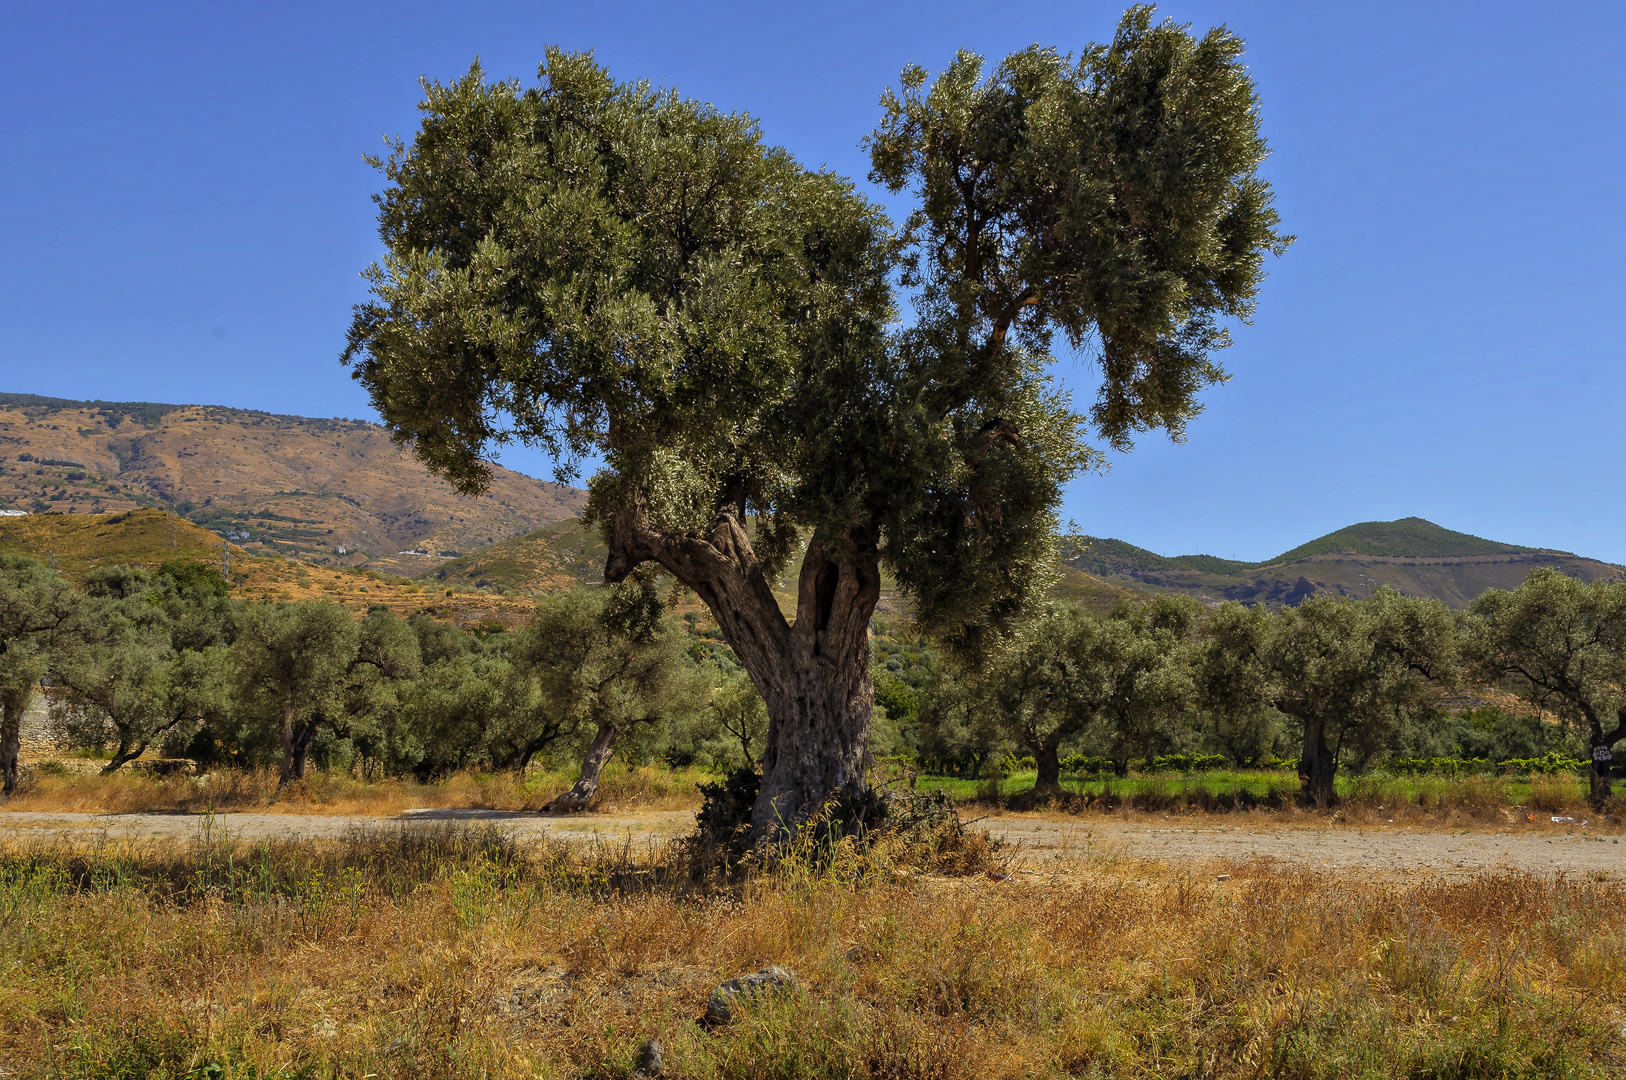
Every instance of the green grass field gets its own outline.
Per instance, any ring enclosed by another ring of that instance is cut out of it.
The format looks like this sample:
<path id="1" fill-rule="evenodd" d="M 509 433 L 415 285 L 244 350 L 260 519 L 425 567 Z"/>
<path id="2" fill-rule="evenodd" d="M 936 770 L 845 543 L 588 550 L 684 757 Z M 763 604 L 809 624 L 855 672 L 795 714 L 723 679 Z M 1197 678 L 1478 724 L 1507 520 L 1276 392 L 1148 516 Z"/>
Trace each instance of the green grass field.
<path id="1" fill-rule="evenodd" d="M 1423 809 L 1464 807 L 1500 807 L 1558 811 L 1584 808 L 1587 801 L 1586 779 L 1577 775 L 1515 777 L 1390 776 L 1382 773 L 1348 774 L 1339 775 L 1336 786 L 1340 801 L 1375 807 L 1402 805 Z M 1062 773 L 1063 795 L 1091 803 L 1101 802 L 1153 809 L 1184 807 L 1223 809 L 1254 806 L 1271 807 L 1287 805 L 1297 798 L 1300 783 L 1292 770 L 1213 770 L 1187 775 L 1132 775 L 1126 778 L 1081 777 Z M 947 791 L 958 803 L 1017 803 L 1033 791 L 1037 773 L 1023 770 L 998 781 L 922 775 L 915 783 L 920 791 Z M 1616 783 L 1617 797 L 1626 796 L 1626 784 Z"/>

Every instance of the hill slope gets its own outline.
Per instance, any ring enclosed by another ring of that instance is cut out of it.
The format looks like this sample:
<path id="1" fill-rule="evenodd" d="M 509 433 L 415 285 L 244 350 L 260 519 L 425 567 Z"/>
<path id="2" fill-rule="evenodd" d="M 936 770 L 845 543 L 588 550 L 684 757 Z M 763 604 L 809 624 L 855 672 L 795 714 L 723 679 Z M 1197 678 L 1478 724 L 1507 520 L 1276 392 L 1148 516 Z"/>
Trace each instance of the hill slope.
<path id="1" fill-rule="evenodd" d="M 446 560 L 438 566 L 419 575 L 420 580 L 479 587 L 495 587 L 530 592 L 569 588 L 584 582 L 601 582 L 607 550 L 596 527 L 572 517 L 517 537 L 513 537 L 458 558 Z"/>
<path id="2" fill-rule="evenodd" d="M 97 566 L 138 565 L 153 569 L 170 560 L 200 562 L 225 570 L 223 549 L 229 546 L 232 595 L 245 601 L 331 599 L 358 615 L 380 604 L 401 615 L 421 611 L 464 625 L 499 622 L 508 627 L 528 619 L 535 600 L 526 596 L 505 596 L 485 590 L 434 587 L 360 567 L 323 567 L 288 558 L 253 554 L 237 544 L 225 545 L 216 534 L 161 510 L 143 509 L 119 514 L 48 513 L 0 518 L 0 552 L 22 554 L 52 563 L 65 576 L 78 582 Z"/>
<path id="3" fill-rule="evenodd" d="M 383 427 L 362 421 L 294 417 L 220 407 L 77 401 L 0 393 L 0 506 L 35 512 L 100 513 L 151 507 L 174 510 L 198 524 L 229 535 L 250 550 L 290 555 L 318 563 L 362 563 L 392 572 L 419 573 L 434 561 L 398 552 L 459 555 L 578 513 L 586 494 L 570 487 L 538 481 L 498 467 L 489 493 L 477 499 L 460 496 L 390 440 Z"/>
<path id="4" fill-rule="evenodd" d="M 1392 522 L 1366 522 L 1338 530 L 1263 562 L 1251 563 L 1200 555 L 1164 557 L 1118 540 L 1079 537 L 1065 554 L 1067 564 L 1110 582 L 1143 591 L 1183 593 L 1211 603 L 1233 600 L 1274 605 L 1293 604 L 1319 592 L 1365 598 L 1382 584 L 1409 595 L 1436 597 L 1454 608 L 1464 607 L 1487 588 L 1514 588 L 1537 566 L 1550 566 L 1585 581 L 1626 577 L 1621 567 L 1559 551 L 1506 544 L 1443 528 L 1414 516 Z"/>
<path id="5" fill-rule="evenodd" d="M 446 562 L 418 576 L 418 581 L 527 592 L 543 592 L 601 582 L 607 550 L 596 528 L 574 517 Z M 1143 593 L 1065 564 L 1050 595 L 1072 601 L 1097 612 L 1109 611 L 1117 601 L 1139 599 Z M 798 571 L 793 567 L 770 585 L 787 617 L 795 614 Z M 876 610 L 883 615 L 901 615 L 907 606 L 890 574 L 882 572 L 882 594 Z"/>

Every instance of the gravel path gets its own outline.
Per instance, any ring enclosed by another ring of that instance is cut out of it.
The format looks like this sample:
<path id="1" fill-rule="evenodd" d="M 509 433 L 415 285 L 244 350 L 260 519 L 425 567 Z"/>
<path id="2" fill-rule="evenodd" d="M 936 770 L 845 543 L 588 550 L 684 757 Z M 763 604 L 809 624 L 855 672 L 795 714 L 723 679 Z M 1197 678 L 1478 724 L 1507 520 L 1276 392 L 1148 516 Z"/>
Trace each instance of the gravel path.
<path id="1" fill-rule="evenodd" d="M 1141 858 L 1171 863 L 1266 859 L 1360 871 L 1383 876 L 1415 874 L 1466 875 L 1503 869 L 1538 874 L 1586 874 L 1626 880 L 1626 847 L 1617 835 L 1597 836 L 1579 825 L 1531 827 L 1529 832 L 1470 832 L 1405 828 L 1313 827 L 1257 828 L 1217 825 L 1190 826 L 1113 822 L 1089 822 L 1024 815 L 999 817 L 983 823 L 1009 841 L 1019 841 L 1034 861 L 1071 851 L 1095 856 Z"/>
<path id="2" fill-rule="evenodd" d="M 1383 875 L 1430 874 L 1460 875 L 1492 870 L 1513 870 L 1543 875 L 1559 873 L 1626 879 L 1626 846 L 1618 835 L 1597 836 L 1579 825 L 1535 825 L 1527 832 L 1448 832 L 1408 828 L 1192 826 L 1008 813 L 978 823 L 995 835 L 1020 845 L 1030 863 L 1071 856 L 1141 858 L 1173 863 L 1272 859 Z M 569 839 L 642 840 L 679 835 L 693 827 L 693 811 L 658 811 L 629 815 L 547 816 L 533 813 L 478 810 L 418 810 L 391 817 L 234 813 L 215 815 L 209 826 L 241 841 L 340 838 L 356 827 L 394 827 L 415 822 L 489 822 L 501 825 L 522 840 L 551 836 Z M 20 840 L 52 834 L 117 841 L 190 840 L 198 836 L 205 820 L 198 814 L 104 814 L 0 811 L 0 839 Z"/>

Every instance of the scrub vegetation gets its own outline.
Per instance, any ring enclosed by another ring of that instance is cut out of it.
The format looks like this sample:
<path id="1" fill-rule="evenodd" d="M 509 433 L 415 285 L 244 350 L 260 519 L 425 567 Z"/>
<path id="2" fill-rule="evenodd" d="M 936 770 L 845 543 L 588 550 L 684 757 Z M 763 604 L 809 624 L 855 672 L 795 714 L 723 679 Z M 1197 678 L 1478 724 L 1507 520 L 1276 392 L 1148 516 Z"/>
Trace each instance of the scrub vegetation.
<path id="1" fill-rule="evenodd" d="M 215 830 L 177 848 L 16 848 L 1 854 L 0 1046 L 41 1077 L 633 1077 L 643 1041 L 658 1039 L 670 1077 L 1042 1077 L 1057 1076 L 1350 1077 L 1606 1077 L 1626 1067 L 1618 1031 L 1626 993 L 1626 896 L 1617 885 L 1500 875 L 1402 885 L 1253 863 L 1173 867 L 1079 854 L 1014 874 L 946 875 L 883 846 L 804 847 L 767 870 L 729 881 L 699 874 L 686 847 L 518 847 L 495 830 L 364 831 L 331 843 L 238 845 Z M 797 971 L 800 988 L 718 1028 L 696 1023 L 718 981 L 771 964 Z"/>

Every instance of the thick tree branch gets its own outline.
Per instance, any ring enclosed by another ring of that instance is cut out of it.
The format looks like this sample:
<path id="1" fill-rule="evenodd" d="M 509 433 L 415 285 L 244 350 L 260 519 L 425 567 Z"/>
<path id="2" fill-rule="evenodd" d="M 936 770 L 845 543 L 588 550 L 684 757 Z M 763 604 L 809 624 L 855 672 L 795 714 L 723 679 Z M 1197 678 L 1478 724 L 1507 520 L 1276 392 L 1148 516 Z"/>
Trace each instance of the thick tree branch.
<path id="1" fill-rule="evenodd" d="M 655 561 L 691 590 L 712 610 L 732 647 L 748 667 L 754 662 L 766 667 L 785 647 L 790 631 L 756 557 L 734 503 L 725 502 L 700 536 L 677 534 L 658 529 L 649 522 L 642 498 L 634 496 L 614 515 L 604 581 L 611 584 L 623 581 L 641 564 Z"/>

